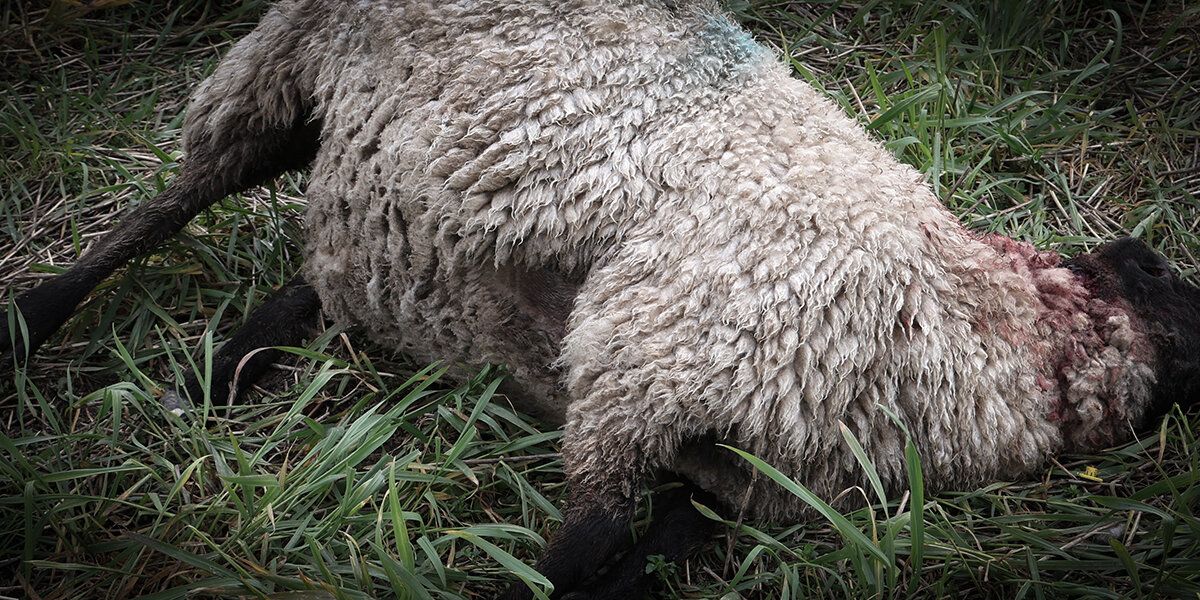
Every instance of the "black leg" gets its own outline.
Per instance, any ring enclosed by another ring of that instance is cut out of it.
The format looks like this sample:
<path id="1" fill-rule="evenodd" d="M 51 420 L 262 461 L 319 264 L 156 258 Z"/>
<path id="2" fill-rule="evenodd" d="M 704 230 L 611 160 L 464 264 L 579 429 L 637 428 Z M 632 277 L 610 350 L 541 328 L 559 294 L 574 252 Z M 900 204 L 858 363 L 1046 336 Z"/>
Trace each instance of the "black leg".
<path id="1" fill-rule="evenodd" d="M 632 500 L 613 506 L 607 506 L 587 498 L 570 498 L 568 502 L 563 524 L 553 536 L 541 559 L 535 564 L 535 569 L 554 584 L 555 591 L 550 598 L 560 598 L 594 573 L 628 542 L 630 527 L 634 511 Z M 501 596 L 499 600 L 527 600 L 533 597 L 532 591 L 522 582 L 512 584 Z"/>
<path id="2" fill-rule="evenodd" d="M 629 531 L 635 508 L 635 496 L 653 472 L 671 463 L 678 440 L 661 425 L 670 418 L 660 420 L 659 405 L 640 401 L 641 395 L 625 401 L 600 394 L 595 397 L 578 400 L 571 405 L 563 439 L 563 451 L 568 490 L 567 510 L 563 524 L 552 539 L 534 568 L 554 584 L 553 598 L 560 598 L 574 591 L 629 544 Z M 531 598 L 532 593 L 523 582 L 510 587 L 501 598 L 511 600 Z"/>
<path id="3" fill-rule="evenodd" d="M 651 524 L 635 546 L 604 574 L 596 578 L 594 582 L 563 597 L 564 600 L 637 600 L 647 593 L 654 578 L 645 571 L 650 556 L 661 555 L 667 563 L 681 563 L 694 555 L 709 542 L 716 527 L 716 523 L 702 515 L 692 503 L 692 499 L 711 507 L 717 502 L 714 497 L 691 484 L 665 494 L 656 501 L 655 515 Z"/>
<path id="4" fill-rule="evenodd" d="M 14 303 L 24 320 L 28 335 L 23 335 L 19 326 L 10 329 L 8 313 L 0 314 L 0 372 L 25 361 L 68 319 L 77 305 L 98 284 L 130 259 L 154 247 L 177 232 L 201 210 L 227 195 L 249 188 L 286 170 L 303 166 L 311 160 L 316 148 L 318 124 L 304 123 L 293 129 L 260 132 L 246 131 L 244 135 L 219 148 L 201 145 L 192 149 L 180 174 L 163 193 L 137 207 L 101 238 L 66 272 L 16 296 Z"/>
<path id="5" fill-rule="evenodd" d="M 214 353 L 210 381 L 211 400 L 216 403 L 235 397 L 255 382 L 283 353 L 273 346 L 297 345 L 316 330 L 320 311 L 320 301 L 312 287 L 299 275 L 275 292 L 260 306 L 253 311 L 247 321 Z M 188 371 L 181 386 L 183 394 L 171 391 L 163 397 L 162 402 L 167 409 L 177 412 L 185 411 L 189 401 L 200 402 L 203 392 L 201 383 L 195 371 Z M 252 352 L 254 353 L 238 371 L 242 359 Z"/>

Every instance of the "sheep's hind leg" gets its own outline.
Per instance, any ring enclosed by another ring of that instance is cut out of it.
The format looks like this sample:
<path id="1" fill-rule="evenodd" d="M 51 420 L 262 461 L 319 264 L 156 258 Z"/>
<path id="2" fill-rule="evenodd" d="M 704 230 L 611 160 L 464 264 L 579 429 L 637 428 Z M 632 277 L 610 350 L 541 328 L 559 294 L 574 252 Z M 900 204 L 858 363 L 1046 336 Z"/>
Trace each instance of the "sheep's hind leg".
<path id="1" fill-rule="evenodd" d="M 311 160 L 316 148 L 318 123 L 302 123 L 293 128 L 262 132 L 249 129 L 235 139 L 204 143 L 192 149 L 179 174 L 162 193 L 137 207 L 101 238 L 67 271 L 17 296 L 0 317 L 0 373 L 24 362 L 68 319 L 75 308 L 92 289 L 130 259 L 149 250 L 176 233 L 203 209 L 226 196 L 249 188 L 290 169 L 303 167 Z M 23 330 L 14 312 L 18 312 L 25 324 Z"/>
<path id="2" fill-rule="evenodd" d="M 251 313 L 247 321 L 213 355 L 209 384 L 210 398 L 214 401 L 231 400 L 255 382 L 283 353 L 274 346 L 296 345 L 317 329 L 321 303 L 314 289 L 300 276 L 296 276 Z M 162 400 L 164 407 L 179 414 L 186 410 L 189 401 L 196 402 L 203 397 L 203 384 L 196 372 L 189 369 L 181 386 L 183 395 L 173 391 L 166 394 Z"/>

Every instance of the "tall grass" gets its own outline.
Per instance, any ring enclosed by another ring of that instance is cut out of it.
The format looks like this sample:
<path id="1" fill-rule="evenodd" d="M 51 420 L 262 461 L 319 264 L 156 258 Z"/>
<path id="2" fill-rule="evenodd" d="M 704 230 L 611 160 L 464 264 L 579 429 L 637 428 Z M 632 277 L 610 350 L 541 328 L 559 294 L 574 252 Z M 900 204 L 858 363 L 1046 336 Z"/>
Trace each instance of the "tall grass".
<path id="1" fill-rule="evenodd" d="M 484 598 L 515 578 L 539 581 L 527 565 L 561 518 L 562 472 L 556 432 L 515 411 L 497 390 L 499 372 L 490 368 L 461 383 L 332 327 L 302 349 L 242 404 L 207 398 L 196 418 L 181 420 L 162 410 L 156 399 L 188 367 L 206 369 L 213 346 L 297 266 L 303 177 L 296 175 L 219 204 L 174 240 L 107 281 L 29 367 L 0 383 L 0 596 L 33 598 L 224 597 L 317 598 Z M 902 159 L 926 173 L 941 198 L 970 224 L 1071 253 L 1122 233 L 1139 235 L 1174 259 L 1183 274 L 1197 282 L 1200 221 L 1200 88 L 1200 8 L 1182 3 L 858 2 L 732 2 L 728 6 L 763 42 L 775 46 L 801 77 L 828 92 Z M 871 506 L 842 514 L 818 505 L 819 519 L 794 526 L 728 523 L 724 539 L 686 566 L 649 565 L 663 580 L 659 594 L 671 598 L 913 597 L 1016 598 L 1148 598 L 1200 596 L 1200 473 L 1196 410 L 1175 409 L 1157 428 L 1103 454 L 1062 458 L 1031 480 L 927 497 L 919 482 L 920 457 L 910 450 L 911 490 L 898 499 L 871 484 Z M 267 8 L 261 1 L 111 2 L 0 5 L 0 277 L 8 294 L 63 269 L 126 208 L 159 192 L 177 168 L 179 127 L 187 93 Z M 746 457 L 782 485 L 806 493 L 753 457 Z M 869 482 L 873 466 L 859 453 Z"/>

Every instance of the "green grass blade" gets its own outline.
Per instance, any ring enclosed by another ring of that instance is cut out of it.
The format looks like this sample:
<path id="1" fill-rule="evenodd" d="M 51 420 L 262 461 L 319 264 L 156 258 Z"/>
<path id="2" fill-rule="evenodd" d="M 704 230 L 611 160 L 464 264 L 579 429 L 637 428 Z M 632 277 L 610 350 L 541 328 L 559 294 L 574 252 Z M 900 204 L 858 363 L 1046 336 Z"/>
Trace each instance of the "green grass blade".
<path id="1" fill-rule="evenodd" d="M 849 542 L 855 547 L 869 554 L 875 559 L 887 565 L 888 559 L 881 549 L 843 516 L 801 484 L 789 478 L 760 459 L 746 452 L 729 446 L 721 445 L 737 454 L 749 462 L 755 467 L 813 508 L 834 526 L 837 531 Z"/>

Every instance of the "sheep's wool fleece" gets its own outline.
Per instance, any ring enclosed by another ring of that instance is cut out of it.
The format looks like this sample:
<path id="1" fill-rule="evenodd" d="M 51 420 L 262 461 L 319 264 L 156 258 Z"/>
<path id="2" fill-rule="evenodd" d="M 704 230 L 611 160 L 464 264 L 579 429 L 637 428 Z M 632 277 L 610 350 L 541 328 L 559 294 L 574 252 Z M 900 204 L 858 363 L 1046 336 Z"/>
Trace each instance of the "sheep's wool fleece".
<path id="1" fill-rule="evenodd" d="M 663 1 L 312 1 L 282 2 L 225 60 L 189 108 L 190 130 L 229 137 L 233 95 L 283 125 L 306 111 L 321 123 L 321 143 L 308 188 L 307 274 L 327 313 L 421 359 L 505 364 L 524 388 L 524 408 L 567 425 L 564 450 L 585 486 L 629 486 L 614 470 L 668 468 L 682 471 L 726 500 L 739 504 L 750 478 L 745 464 L 725 450 L 705 450 L 713 440 L 744 447 L 828 498 L 861 480 L 862 471 L 841 437 L 840 422 L 861 442 L 890 488 L 905 486 L 904 435 L 887 410 L 911 431 L 933 489 L 1025 473 L 1077 436 L 1094 436 L 1102 418 L 1134 415 L 1152 377 L 1125 311 L 1096 304 L 1054 257 L 1009 240 L 971 235 L 939 204 L 916 171 L 900 164 L 858 125 L 711 4 Z M 759 514 L 780 517 L 797 514 L 797 501 L 760 484 Z"/>

